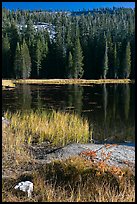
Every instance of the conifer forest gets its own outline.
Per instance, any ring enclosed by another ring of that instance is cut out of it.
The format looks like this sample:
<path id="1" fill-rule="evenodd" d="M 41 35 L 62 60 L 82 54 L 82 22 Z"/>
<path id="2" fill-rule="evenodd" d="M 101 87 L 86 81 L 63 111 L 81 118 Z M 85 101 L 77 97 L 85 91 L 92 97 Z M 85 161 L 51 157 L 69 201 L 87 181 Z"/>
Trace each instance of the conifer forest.
<path id="1" fill-rule="evenodd" d="M 2 8 L 2 78 L 11 79 L 9 78 L 18 79 L 49 79 L 58 78 L 56 79 L 72 78 L 76 79 L 80 78 L 87 79 L 108 79 L 106 78 L 115 79 L 126 78 L 135 79 L 135 10 L 130 8 L 117 8 L 113 7 L 112 9 L 108 8 L 78 11 L 77 12 L 59 11 L 54 12 L 47 10 L 32 10 L 34 11 L 26 10 L 7 10 L 6 8 Z"/>

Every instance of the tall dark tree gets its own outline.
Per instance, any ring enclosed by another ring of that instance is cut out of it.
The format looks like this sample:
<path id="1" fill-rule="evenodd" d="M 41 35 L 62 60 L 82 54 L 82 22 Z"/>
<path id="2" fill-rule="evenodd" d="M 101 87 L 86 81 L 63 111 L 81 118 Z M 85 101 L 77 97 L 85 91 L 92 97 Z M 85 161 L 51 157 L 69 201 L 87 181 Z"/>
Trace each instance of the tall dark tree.
<path id="1" fill-rule="evenodd" d="M 76 39 L 73 51 L 73 72 L 72 77 L 75 78 L 82 78 L 83 74 L 84 74 L 83 65 L 83 56 L 82 49 L 80 43 L 79 37 L 76 37 Z"/>
<path id="2" fill-rule="evenodd" d="M 42 67 L 41 63 L 42 59 L 42 53 L 43 49 L 42 44 L 39 38 L 36 42 L 35 53 L 35 57 L 36 71 L 38 79 L 40 75 L 40 70 Z"/>
<path id="3" fill-rule="evenodd" d="M 48 47 L 48 42 L 46 41 L 44 42 L 43 43 L 43 47 L 41 61 L 42 70 L 41 71 L 41 76 L 42 78 L 46 77 L 47 69 L 47 58 L 49 50 Z"/>
<path id="4" fill-rule="evenodd" d="M 25 79 L 29 78 L 31 73 L 31 60 L 28 47 L 24 39 L 23 42 L 23 43 L 21 47 L 21 54 L 22 62 L 21 66 L 22 70 L 22 78 Z"/>
<path id="5" fill-rule="evenodd" d="M 108 47 L 107 40 L 106 38 L 105 47 L 104 59 L 103 64 L 103 77 L 105 80 L 108 72 Z"/>
<path id="6" fill-rule="evenodd" d="M 67 71 L 67 75 L 66 73 L 67 78 L 73 78 L 73 58 L 70 50 L 68 57 Z"/>
<path id="7" fill-rule="evenodd" d="M 15 56 L 14 63 L 14 70 L 16 79 L 21 78 L 22 78 L 22 65 L 23 61 L 22 63 L 23 58 L 22 60 L 21 49 L 19 43 L 19 41 L 17 44 Z"/>
<path id="8" fill-rule="evenodd" d="M 115 42 L 114 47 L 114 57 L 113 55 L 114 59 L 114 64 L 113 67 L 114 65 L 113 69 L 114 71 L 113 75 L 115 79 L 118 78 L 118 70 L 119 64 L 119 60 L 117 52 L 117 46 Z"/>
<path id="9" fill-rule="evenodd" d="M 131 49 L 130 42 L 127 42 L 125 53 L 125 55 L 123 61 L 123 78 L 129 78 L 131 71 Z"/>
<path id="10" fill-rule="evenodd" d="M 14 65 L 14 60 L 15 54 L 17 43 L 19 40 L 19 38 L 20 40 L 18 31 L 15 21 L 12 20 L 10 28 L 10 32 L 8 33 L 10 45 L 11 53 L 11 66 L 10 64 L 11 68 L 11 74 L 10 72 L 11 77 L 15 77 L 14 68 L 13 69 Z"/>
<path id="11" fill-rule="evenodd" d="M 2 43 L 2 76 L 3 78 L 7 78 L 11 76 L 11 74 L 10 76 L 12 70 L 10 70 L 10 56 L 11 58 L 10 45 L 9 40 L 7 34 L 4 38 L 3 36 Z"/>

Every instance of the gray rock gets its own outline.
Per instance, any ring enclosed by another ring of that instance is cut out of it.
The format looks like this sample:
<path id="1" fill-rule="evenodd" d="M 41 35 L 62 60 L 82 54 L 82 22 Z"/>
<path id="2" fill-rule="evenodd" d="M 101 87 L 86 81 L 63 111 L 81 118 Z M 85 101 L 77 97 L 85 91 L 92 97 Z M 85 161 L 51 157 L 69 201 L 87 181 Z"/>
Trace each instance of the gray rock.
<path id="1" fill-rule="evenodd" d="M 122 145 L 112 144 L 106 144 L 108 145 L 100 144 L 90 144 L 92 143 L 85 144 L 75 143 L 66 146 L 62 148 L 57 148 L 53 150 L 55 151 L 51 151 L 44 154 L 43 155 L 42 159 L 37 155 L 35 155 L 39 161 L 39 162 L 44 163 L 49 163 L 54 160 L 61 160 L 66 159 L 72 156 L 82 155 L 81 154 L 81 152 L 86 151 L 96 151 L 96 156 L 94 160 L 97 161 L 104 160 L 103 151 L 106 156 L 109 152 L 110 156 L 106 162 L 107 164 L 112 165 L 119 167 L 128 167 L 132 169 L 134 172 L 135 168 L 135 146 Z"/>
<path id="2" fill-rule="evenodd" d="M 22 190 L 20 191 L 27 192 L 28 193 L 28 197 L 31 198 L 32 197 L 33 187 L 33 183 L 29 181 L 23 181 L 19 183 L 13 188 L 17 189 Z"/>

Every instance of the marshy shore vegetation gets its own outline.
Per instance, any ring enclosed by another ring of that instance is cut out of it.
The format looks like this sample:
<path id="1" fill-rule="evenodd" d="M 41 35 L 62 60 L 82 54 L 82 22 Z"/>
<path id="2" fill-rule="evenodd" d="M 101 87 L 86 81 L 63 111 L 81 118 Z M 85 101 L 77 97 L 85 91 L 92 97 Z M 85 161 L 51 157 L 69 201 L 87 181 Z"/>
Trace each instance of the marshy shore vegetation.
<path id="1" fill-rule="evenodd" d="M 15 88 L 14 80 L 8 80 L 4 79 L 6 80 L 2 80 L 2 86 L 3 90 L 5 88 Z"/>
<path id="2" fill-rule="evenodd" d="M 111 84 L 115 83 L 117 84 L 121 83 L 122 84 L 131 83 L 135 83 L 135 80 L 127 79 L 102 79 L 94 80 L 78 79 L 24 79 L 12 80 L 8 80 L 2 79 L 2 87 L 15 87 L 17 83 L 18 84 L 34 84 L 38 85 L 55 84 L 75 84 L 84 85 L 101 84 Z"/>
<path id="3" fill-rule="evenodd" d="M 13 114 L 6 112 L 3 116 L 10 120 L 10 125 L 5 128 L 3 127 L 2 154 L 2 168 L 3 172 L 2 185 L 2 196 L 3 202 L 20 202 L 24 201 L 41 202 L 61 202 L 65 201 L 74 202 L 72 201 L 80 202 L 84 201 L 93 202 L 135 202 L 135 189 L 134 185 L 135 179 L 130 170 L 107 166 L 104 161 L 97 164 L 81 156 L 74 156 L 68 159 L 60 161 L 56 160 L 50 163 L 39 163 L 28 150 L 28 147 L 34 143 L 41 143 L 48 140 L 53 146 L 63 146 L 71 142 L 81 142 L 86 143 L 89 136 L 89 131 L 88 122 L 74 114 L 71 114 L 53 111 L 47 113 L 43 111 L 32 111 L 24 113 L 18 112 Z M 14 185 L 23 179 L 31 179 L 35 186 L 32 198 L 28 198 L 20 193 L 15 192 Z"/>

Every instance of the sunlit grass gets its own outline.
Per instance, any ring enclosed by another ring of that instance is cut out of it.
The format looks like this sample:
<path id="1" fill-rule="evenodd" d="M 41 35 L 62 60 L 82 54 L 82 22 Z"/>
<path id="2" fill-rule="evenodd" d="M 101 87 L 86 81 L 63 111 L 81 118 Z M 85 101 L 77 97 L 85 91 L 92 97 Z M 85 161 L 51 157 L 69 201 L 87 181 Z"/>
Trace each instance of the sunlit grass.
<path id="1" fill-rule="evenodd" d="M 104 161 L 102 162 L 95 163 L 87 159 L 81 155 L 64 160 L 55 160 L 48 164 L 46 163 L 38 163 L 28 151 L 26 147 L 30 145 L 34 142 L 41 143 L 42 141 L 49 140 L 54 145 L 59 146 L 63 146 L 71 142 L 87 142 L 89 135 L 89 130 L 88 121 L 74 114 L 53 111 L 49 112 L 41 111 L 19 112 L 12 114 L 8 111 L 3 115 L 12 122 L 9 127 L 2 128 L 2 169 L 6 176 L 2 178 L 2 198 L 3 202 L 24 202 L 28 201 L 37 202 L 101 202 L 135 202 L 135 188 L 134 183 L 135 179 L 133 173 L 128 169 L 121 169 L 115 166 L 109 167 Z M 27 198 L 26 194 L 21 195 L 21 193 L 14 190 L 14 186 L 23 179 L 26 180 L 30 176 L 34 185 L 34 191 L 31 199 Z"/>
<path id="2" fill-rule="evenodd" d="M 112 83 L 134 83 L 134 80 L 126 79 L 103 79 L 93 80 L 77 79 L 27 79 L 23 80 L 21 79 L 19 80 L 15 80 L 14 82 L 18 84 L 18 83 L 21 84 L 82 84 L 80 85 L 89 84 L 95 84 Z"/>
<path id="3" fill-rule="evenodd" d="M 12 80 L 2 80 L 2 87 L 10 87 L 8 88 L 12 87 L 11 88 L 15 87 L 14 81 Z"/>
<path id="4" fill-rule="evenodd" d="M 56 111 L 52 111 L 49 113 L 45 112 L 47 111 L 43 111 L 37 110 L 39 111 L 22 112 L 24 113 L 18 112 L 14 114 L 8 113 L 10 112 L 5 113 L 5 117 L 10 119 L 11 123 L 11 129 L 14 129 L 14 133 L 17 138 L 18 134 L 18 138 L 25 141 L 29 144 L 33 142 L 37 142 L 40 143 L 46 141 L 44 140 L 48 140 L 54 145 L 59 146 L 63 146 L 71 142 L 78 142 L 85 143 L 88 141 L 89 135 L 89 125 L 87 120 L 80 117 L 73 113 L 73 114 Z"/>

